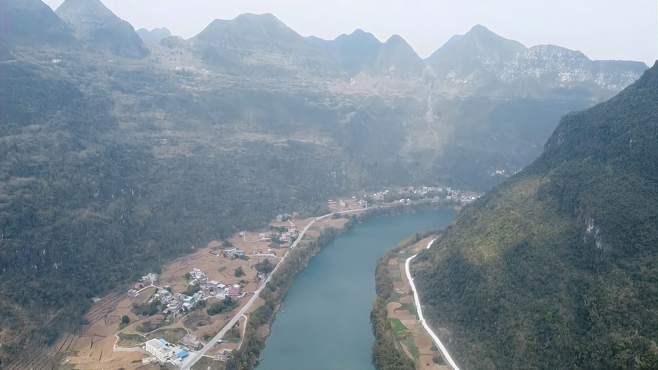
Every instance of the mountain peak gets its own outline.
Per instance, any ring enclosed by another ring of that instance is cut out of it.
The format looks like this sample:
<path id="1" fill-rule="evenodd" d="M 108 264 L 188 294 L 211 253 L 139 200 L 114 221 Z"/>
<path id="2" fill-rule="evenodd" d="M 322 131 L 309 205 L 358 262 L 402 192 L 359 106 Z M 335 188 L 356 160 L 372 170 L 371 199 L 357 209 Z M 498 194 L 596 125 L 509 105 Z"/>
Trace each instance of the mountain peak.
<path id="1" fill-rule="evenodd" d="M 507 39 L 495 33 L 482 25 L 476 25 L 465 34 L 453 36 L 449 41 L 430 56 L 427 60 L 434 70 L 440 74 L 446 74 L 452 72 L 468 74 L 483 67 L 489 67 L 494 66 L 509 60 L 515 55 L 526 50 L 525 46 L 519 42 Z"/>
<path id="2" fill-rule="evenodd" d="M 476 24 L 465 34 L 468 35 L 494 35 L 499 36 L 485 26 L 480 24 Z"/>
<path id="3" fill-rule="evenodd" d="M 390 36 L 385 43 L 386 44 L 393 45 L 410 46 L 400 35 L 396 34 Z"/>
<path id="4" fill-rule="evenodd" d="M 2 0 L 0 3 L 0 31 L 0 43 L 7 42 L 10 44 L 17 42 L 38 43 L 43 42 L 52 44 L 55 43 L 66 43 L 74 41 L 72 29 L 65 24 L 52 10 L 52 9 L 40 0 Z"/>
<path id="5" fill-rule="evenodd" d="M 383 45 L 377 59 L 376 68 L 389 74 L 404 75 L 420 75 L 423 68 L 423 64 L 422 60 L 416 53 L 412 47 L 401 36 L 396 34 L 391 36 Z"/>
<path id="6" fill-rule="evenodd" d="M 58 15 L 67 21 L 71 20 L 75 21 L 81 17 L 106 18 L 111 18 L 116 16 L 99 0 L 65 0 L 59 7 L 57 10 Z"/>
<path id="7" fill-rule="evenodd" d="M 263 44 L 276 43 L 284 40 L 301 39 L 303 38 L 291 29 L 275 16 L 269 13 L 263 14 L 255 14 L 247 13 L 230 20 L 217 19 L 213 21 L 200 33 L 194 38 L 202 41 L 214 43 L 233 43 L 242 41 L 246 42 Z"/>
<path id="8" fill-rule="evenodd" d="M 107 50 L 116 55 L 131 58 L 141 58 L 148 55 L 148 50 L 144 46 L 142 40 L 131 25 L 118 17 L 99 0 L 66 0 L 56 11 L 57 15 L 73 27 L 78 37 L 92 49 Z"/>

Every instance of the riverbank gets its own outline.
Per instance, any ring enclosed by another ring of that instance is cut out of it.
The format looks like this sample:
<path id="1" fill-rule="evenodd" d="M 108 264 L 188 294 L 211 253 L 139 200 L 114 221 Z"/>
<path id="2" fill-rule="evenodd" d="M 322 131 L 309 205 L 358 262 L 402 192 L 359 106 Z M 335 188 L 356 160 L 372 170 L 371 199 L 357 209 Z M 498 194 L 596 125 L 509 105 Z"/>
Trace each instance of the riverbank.
<path id="1" fill-rule="evenodd" d="M 204 340 L 209 351 L 201 353 L 191 352 L 196 356 L 193 369 L 250 369 L 256 365 L 270 331 L 272 323 L 296 275 L 305 269 L 311 259 L 335 238 L 358 222 L 377 215 L 403 213 L 437 207 L 429 202 L 384 205 L 367 209 L 348 209 L 359 205 L 349 201 L 340 209 L 332 209 L 333 213 L 322 216 L 291 220 L 294 227 L 305 230 L 304 236 L 293 243 L 293 247 L 276 250 L 270 248 L 268 243 L 261 240 L 262 231 L 254 231 L 237 234 L 227 241 L 231 248 L 236 247 L 243 250 L 249 258 L 245 259 L 227 258 L 225 242 L 213 241 L 205 247 L 165 265 L 156 288 L 142 289 L 133 296 L 120 293 L 106 297 L 98 302 L 90 312 L 87 325 L 81 334 L 73 337 L 68 346 L 70 352 L 65 362 L 70 368 L 85 369 L 120 368 L 129 369 L 147 369 L 142 361 L 149 357 L 141 347 L 143 341 L 160 334 L 173 344 L 184 343 L 185 339 Z M 147 305 L 157 290 L 184 291 L 190 286 L 187 272 L 197 268 L 204 272 L 209 282 L 216 281 L 240 285 L 246 297 L 240 300 L 235 308 L 215 316 L 207 314 L 205 308 L 176 317 L 172 321 L 160 314 L 146 317 L 136 314 L 135 307 Z M 266 259 L 274 260 L 276 268 L 267 278 L 268 284 L 259 282 L 255 267 Z M 289 226 L 290 221 L 271 223 L 272 230 Z M 123 316 L 129 317 L 129 325 L 122 324 Z M 237 269 L 243 270 L 245 276 L 237 277 Z M 154 325 L 154 331 L 150 332 L 143 328 Z"/>
<path id="2" fill-rule="evenodd" d="M 377 298 L 372 313 L 372 323 L 376 338 L 376 343 L 373 352 L 373 360 L 378 370 L 450 370 L 431 337 L 423 327 L 414 304 L 413 292 L 406 276 L 405 265 L 406 260 L 422 250 L 435 238 L 435 234 L 429 233 L 409 240 L 388 253 L 381 260 L 376 270 L 377 292 Z"/>
<path id="3" fill-rule="evenodd" d="M 313 258 L 307 268 L 295 278 L 272 328 L 272 332 L 256 370 L 304 370 L 308 369 L 327 370 L 374 370 L 371 353 L 375 340 L 370 321 L 372 305 L 376 297 L 375 286 L 375 270 L 379 259 L 388 251 L 410 235 L 431 230 L 451 222 L 454 216 L 454 211 L 442 207 L 438 209 L 422 207 L 418 209 L 398 209 L 370 215 L 340 236 Z"/>
<path id="4" fill-rule="evenodd" d="M 245 319 L 239 314 L 244 308 L 246 318 L 263 304 L 263 299 L 257 296 L 257 292 L 264 284 L 261 280 L 263 276 L 257 276 L 257 266 L 268 259 L 276 266 L 287 259 L 295 244 L 304 244 L 295 242 L 289 247 L 271 247 L 272 241 L 262 236 L 272 229 L 280 229 L 284 226 L 307 231 L 303 239 L 304 243 L 315 240 L 327 229 L 341 228 L 349 219 L 341 217 L 328 217 L 320 219 L 312 218 L 295 218 L 288 221 L 273 221 L 268 229 L 243 232 L 223 241 L 211 241 L 206 247 L 197 249 L 192 253 L 169 262 L 163 268 L 156 284 L 157 288 L 146 287 L 132 293 L 118 292 L 99 300 L 85 318 L 88 323 L 78 335 L 72 336 L 65 364 L 71 368 L 86 370 L 121 368 L 128 370 L 158 368 L 158 364 L 144 365 L 141 361 L 150 357 L 143 349 L 143 344 L 147 339 L 163 337 L 173 344 L 191 348 L 190 341 L 208 342 L 224 329 L 228 330 L 225 338 L 212 347 L 208 353 L 204 353 L 203 362 L 211 361 L 216 369 L 223 369 L 228 354 L 239 348 L 245 348 L 240 338 L 246 336 L 239 330 L 233 330 L 232 322 L 236 316 L 239 321 L 236 326 L 244 326 Z M 176 294 L 184 292 L 191 286 L 189 272 L 195 269 L 203 272 L 208 283 L 222 282 L 228 285 L 239 284 L 242 294 L 233 308 L 219 314 L 209 314 L 206 309 L 218 302 L 215 298 L 209 300 L 206 308 L 202 306 L 182 314 L 165 315 L 158 311 L 154 314 L 141 315 L 136 312 L 136 307 L 149 307 L 156 292 L 168 290 Z M 236 249 L 244 252 L 244 259 L 227 256 L 228 252 Z M 129 319 L 128 325 L 121 323 L 124 315 Z"/>
<path id="5" fill-rule="evenodd" d="M 304 271 L 312 259 L 340 235 L 348 231 L 357 224 L 363 222 L 372 217 L 410 212 L 434 207 L 428 203 L 424 203 L 411 206 L 401 205 L 396 205 L 372 208 L 346 214 L 325 215 L 324 218 L 330 217 L 334 219 L 345 219 L 349 220 L 340 227 L 335 227 L 323 230 L 317 238 L 312 237 L 301 241 L 300 247 L 296 249 L 282 266 L 281 270 L 275 277 L 270 285 L 263 292 L 261 296 L 265 302 L 252 315 L 247 325 L 242 348 L 231 355 L 226 364 L 226 370 L 251 369 L 257 366 L 274 322 L 289 289 L 300 272 Z M 203 369 L 207 369 L 208 361 L 205 360 Z"/>

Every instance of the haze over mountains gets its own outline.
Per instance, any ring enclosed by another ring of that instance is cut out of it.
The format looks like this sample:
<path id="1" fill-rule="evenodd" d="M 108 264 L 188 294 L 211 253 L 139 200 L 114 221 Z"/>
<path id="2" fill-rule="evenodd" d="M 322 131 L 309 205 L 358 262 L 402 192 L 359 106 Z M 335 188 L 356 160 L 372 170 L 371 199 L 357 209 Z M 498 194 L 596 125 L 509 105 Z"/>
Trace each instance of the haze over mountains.
<path id="1" fill-rule="evenodd" d="M 3 356 L 16 356 L 28 341 L 52 343 L 61 332 L 74 329 L 93 298 L 146 271 L 156 270 L 168 259 L 236 231 L 259 225 L 275 214 L 297 210 L 316 211 L 329 197 L 355 190 L 395 185 L 442 184 L 477 190 L 489 189 L 534 160 L 562 115 L 608 98 L 639 77 L 646 67 L 642 62 L 590 62 L 584 55 L 554 46 L 527 48 L 479 26 L 447 43 L 425 61 L 398 35 L 382 43 L 364 30 L 330 40 L 301 36 L 271 15 L 246 14 L 231 20 L 217 20 L 188 41 L 163 31 L 136 31 L 97 0 L 66 0 L 55 13 L 39 0 L 0 0 L 0 30 L 0 154 L 0 263 L 0 320 Z"/>
<path id="2" fill-rule="evenodd" d="M 541 157 L 524 170 L 463 211 L 454 226 L 448 229 L 432 249 L 420 255 L 419 261 L 413 268 L 425 307 L 435 328 L 439 327 L 460 365 L 469 369 L 529 368 L 538 369 L 654 369 L 658 367 L 656 285 L 658 252 L 658 63 L 637 82 L 609 101 L 588 110 L 566 116 L 548 141 Z"/>

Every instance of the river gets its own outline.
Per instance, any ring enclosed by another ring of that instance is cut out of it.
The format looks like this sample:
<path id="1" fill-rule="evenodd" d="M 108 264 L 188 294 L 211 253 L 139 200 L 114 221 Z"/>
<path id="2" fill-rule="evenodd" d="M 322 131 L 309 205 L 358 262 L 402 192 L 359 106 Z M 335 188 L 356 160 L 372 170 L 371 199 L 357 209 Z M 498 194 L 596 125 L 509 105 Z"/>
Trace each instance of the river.
<path id="1" fill-rule="evenodd" d="M 380 257 L 412 234 L 444 227 L 454 220 L 455 213 L 450 208 L 395 215 L 383 215 L 370 218 L 337 238 L 312 260 L 307 269 L 297 276 L 272 327 L 272 332 L 262 356 L 262 361 L 256 370 L 374 370 L 371 360 L 374 338 L 370 322 L 370 314 L 375 298 L 375 284 L 374 277 L 376 265 Z"/>

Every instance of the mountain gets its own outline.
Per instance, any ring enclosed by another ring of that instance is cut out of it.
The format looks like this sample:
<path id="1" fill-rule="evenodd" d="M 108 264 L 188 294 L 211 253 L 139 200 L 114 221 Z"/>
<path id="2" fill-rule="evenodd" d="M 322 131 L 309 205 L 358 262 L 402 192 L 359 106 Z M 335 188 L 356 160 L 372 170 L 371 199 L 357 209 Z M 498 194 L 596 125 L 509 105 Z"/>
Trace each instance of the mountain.
<path id="1" fill-rule="evenodd" d="M 393 35 L 382 45 L 373 66 L 375 71 L 375 75 L 379 74 L 404 76 L 409 77 L 420 77 L 424 68 L 424 64 L 422 60 L 408 43 L 403 38 L 398 35 Z"/>
<path id="2" fill-rule="evenodd" d="M 85 43 L 87 47 L 93 50 L 99 50 L 108 51 L 118 56 L 137 59 L 145 57 L 149 54 L 142 41 L 129 23 L 119 18 L 99 0 L 65 0 L 56 11 L 57 15 L 71 26 L 75 31 L 78 38 Z"/>
<path id="3" fill-rule="evenodd" d="M 0 0 L 0 31 L 0 43 L 38 45 L 50 44 L 59 45 L 72 43 L 74 39 L 72 30 L 45 4 L 39 0 Z"/>
<path id="4" fill-rule="evenodd" d="M 301 36 L 282 22 L 272 14 L 243 14 L 231 20 L 215 20 L 200 33 L 190 40 L 193 47 L 210 66 L 231 73 L 251 73 L 271 75 L 278 74 L 285 74 L 305 72 L 326 74 L 325 70 L 329 69 L 332 61 L 328 52 L 320 47 L 310 40 Z"/>
<path id="5" fill-rule="evenodd" d="M 519 42 L 506 39 L 481 26 L 476 26 L 466 34 L 455 36 L 429 57 L 426 61 L 437 77 L 438 91 L 444 94 L 461 95 L 486 95 L 503 97 L 522 96 L 553 97 L 564 94 L 566 90 L 587 90 L 589 94 L 599 99 L 610 98 L 609 91 L 617 91 L 633 82 L 648 67 L 642 62 L 592 61 L 580 52 L 552 45 L 543 45 L 527 48 Z"/>
<path id="6" fill-rule="evenodd" d="M 363 70 L 372 66 L 375 62 L 383 44 L 372 34 L 358 29 L 348 35 L 344 34 L 339 36 L 331 42 L 332 52 L 339 61 L 341 68 L 345 70 L 349 75 L 354 75 Z"/>
<path id="7" fill-rule="evenodd" d="M 467 76 L 482 70 L 495 69 L 504 64 L 518 53 L 524 51 L 525 47 L 521 43 L 503 38 L 481 25 L 475 25 L 467 34 L 453 36 L 448 42 L 432 54 L 426 61 L 434 70 L 439 78 L 444 78 L 451 74 L 458 76 Z"/>
<path id="8" fill-rule="evenodd" d="M 528 368 L 539 369 L 652 369 L 658 368 L 658 292 L 656 288 L 658 263 L 658 63 L 636 82 L 611 100 L 584 111 L 565 116 L 546 144 L 543 154 L 530 166 L 463 211 L 454 225 L 444 233 L 431 250 L 422 253 L 412 268 L 430 322 L 444 333 L 455 358 L 466 369 Z"/>
<path id="9" fill-rule="evenodd" d="M 172 36 L 171 32 L 166 28 L 157 28 L 150 30 L 144 29 L 146 28 L 142 28 L 136 31 L 145 44 L 157 44 L 164 39 Z"/>
<path id="10" fill-rule="evenodd" d="M 279 52 L 288 52 L 295 51 L 295 47 L 303 43 L 303 38 L 273 15 L 269 14 L 255 15 L 257 14 L 243 14 L 232 20 L 215 20 L 194 38 L 196 40 L 224 47 L 238 49 L 264 49 Z"/>
<path id="11" fill-rule="evenodd" d="M 473 89 L 433 76 L 401 37 L 394 37 L 383 44 L 363 30 L 332 40 L 301 36 L 271 15 L 244 15 L 232 20 L 215 21 L 197 36 L 187 40 L 171 37 L 149 46 L 150 58 L 139 35 L 96 0 L 67 0 L 57 12 L 75 31 L 74 47 L 56 42 L 29 43 L 17 37 L 3 42 L 12 48 L 11 63 L 0 63 L 0 225 L 0 361 L 34 355 L 24 348 L 43 348 L 55 342 L 60 334 L 75 331 L 93 298 L 124 287 L 127 282 L 198 246 L 240 230 L 260 226 L 274 215 L 299 211 L 316 215 L 329 198 L 360 190 L 396 186 L 438 184 L 476 190 L 489 189 L 536 158 L 562 115 L 570 111 L 586 108 L 617 91 L 614 82 L 596 91 L 572 84 L 548 93 L 538 79 L 524 87 L 533 94 L 521 94 L 517 83 L 492 78 L 492 90 Z M 597 62 L 597 68 L 624 81 L 631 63 Z M 54 24 L 65 24 L 42 4 L 26 20 L 46 15 Z M 107 52 L 130 57 L 107 61 Z M 14 24 L 22 12 L 12 12 L 7 24 Z M 491 73 L 483 67 L 477 74 Z M 13 6 L 31 4 L 22 0 Z"/>

